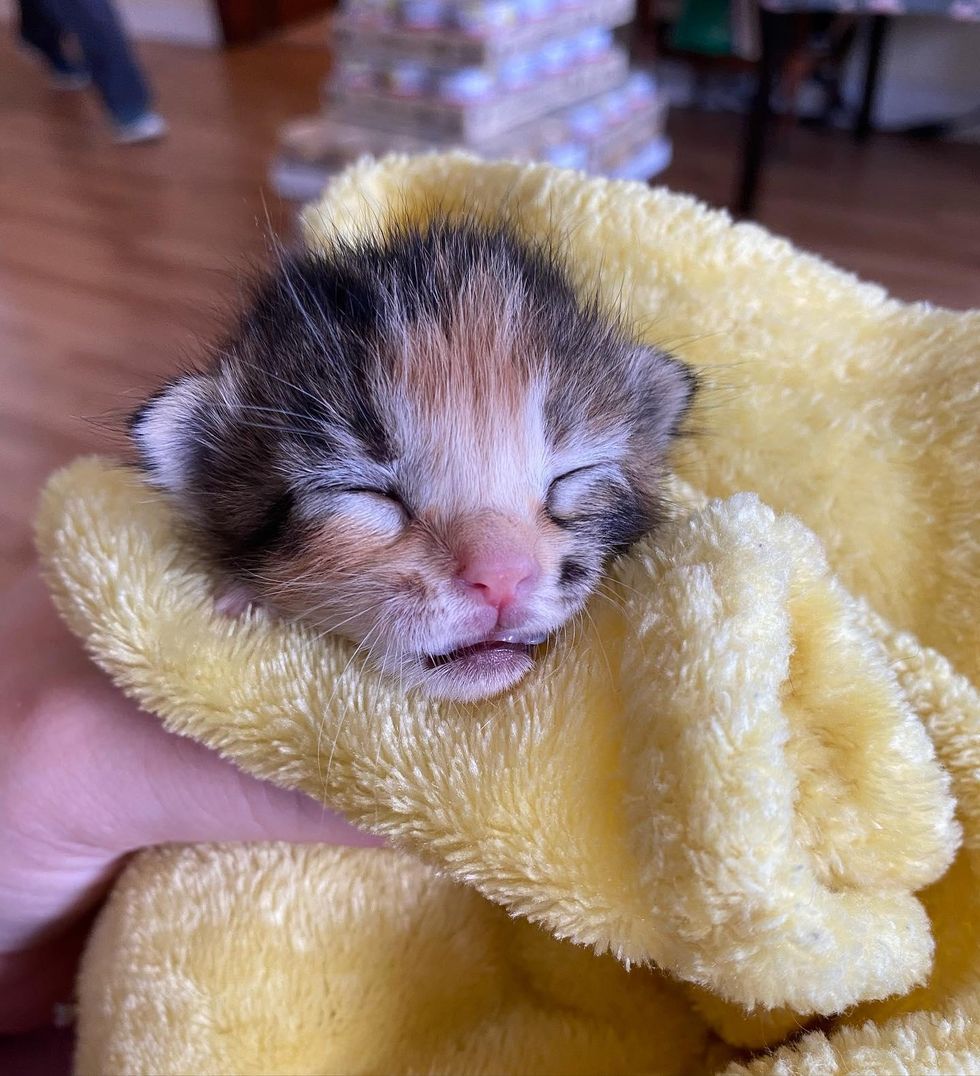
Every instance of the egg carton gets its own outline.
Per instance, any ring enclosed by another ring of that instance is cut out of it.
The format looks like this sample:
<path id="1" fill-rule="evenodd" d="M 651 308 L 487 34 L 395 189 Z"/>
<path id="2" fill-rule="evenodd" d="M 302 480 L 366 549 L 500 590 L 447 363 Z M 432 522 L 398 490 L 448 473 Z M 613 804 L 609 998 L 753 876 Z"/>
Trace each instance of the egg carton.
<path id="1" fill-rule="evenodd" d="M 425 95 L 401 96 L 372 89 L 330 86 L 327 105 L 338 121 L 441 140 L 454 139 L 469 143 L 486 140 L 534 119 L 621 85 L 628 74 L 628 58 L 620 49 L 611 49 L 606 55 L 590 63 L 540 81 L 531 91 L 521 89 L 492 93 L 479 100 L 450 101 Z"/>
<path id="2" fill-rule="evenodd" d="M 296 159 L 287 154 L 279 154 L 272 162 L 269 169 L 269 181 L 281 198 L 305 203 L 318 197 L 332 176 L 342 165 L 329 165 L 323 162 L 314 163 Z M 607 169 L 600 169 L 597 173 L 616 179 L 630 179 L 646 183 L 669 166 L 672 155 L 671 141 L 663 135 L 658 135 L 649 142 L 639 146 L 631 156 L 619 160 Z"/>
<path id="3" fill-rule="evenodd" d="M 463 148 L 487 159 L 545 160 L 557 165 L 607 175 L 620 174 L 625 162 L 634 161 L 640 152 L 655 144 L 662 146 L 666 109 L 665 100 L 648 76 L 635 73 L 626 85 L 487 140 L 466 144 Z M 328 115 L 311 117 L 287 125 L 280 134 L 281 152 L 276 164 L 280 192 L 286 194 L 283 185 L 300 184 L 305 196 L 312 197 L 322 186 L 328 176 L 363 156 L 379 156 L 393 152 L 414 153 L 458 147 L 461 143 L 425 136 L 384 132 L 376 128 L 340 122 Z"/>
<path id="4" fill-rule="evenodd" d="M 520 17 L 528 8 L 527 0 L 495 0 L 491 2 L 458 4 L 434 2 L 446 12 L 442 20 L 419 26 L 417 2 L 414 23 L 405 21 L 413 11 L 411 0 L 372 0 L 368 3 L 351 4 L 331 21 L 334 54 L 378 64 L 412 60 L 437 68 L 471 66 L 494 67 L 509 57 L 538 48 L 554 40 L 594 28 L 612 29 L 630 23 L 635 15 L 636 0 L 539 0 L 537 16 Z M 513 8 L 514 18 L 473 22 L 473 12 L 499 10 Z"/>
<path id="5" fill-rule="evenodd" d="M 538 159 L 561 166 L 597 173 L 607 174 L 638 149 L 663 134 L 666 114 L 666 99 L 656 91 L 655 84 L 648 76 L 637 73 L 619 87 L 488 140 L 466 147 L 486 158 Z"/>
<path id="6" fill-rule="evenodd" d="M 351 91 L 383 92 L 399 97 L 444 99 L 450 102 L 463 102 L 517 91 L 536 92 L 539 86 L 553 77 L 602 61 L 613 51 L 614 39 L 611 29 L 591 28 L 576 34 L 552 39 L 543 46 L 511 55 L 494 67 L 468 66 L 452 68 L 432 67 L 411 58 L 381 63 L 343 56 L 337 58 L 327 82 L 328 88 L 340 92 Z"/>

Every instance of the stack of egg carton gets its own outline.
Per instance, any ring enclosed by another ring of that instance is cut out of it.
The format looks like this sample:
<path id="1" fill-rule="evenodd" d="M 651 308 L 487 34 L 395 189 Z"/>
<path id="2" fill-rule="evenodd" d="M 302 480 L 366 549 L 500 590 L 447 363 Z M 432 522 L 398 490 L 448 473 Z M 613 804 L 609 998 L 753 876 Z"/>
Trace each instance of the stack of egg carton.
<path id="1" fill-rule="evenodd" d="M 664 105 L 652 75 L 630 70 L 626 54 L 615 42 L 614 30 L 633 19 L 635 0 L 346 0 L 332 23 L 334 67 L 324 89 L 323 113 L 288 124 L 282 131 L 280 153 L 272 167 L 272 181 L 284 196 L 303 198 L 316 195 L 330 174 L 360 156 L 460 147 L 487 158 L 536 159 L 601 174 L 646 179 L 666 166 L 671 151 L 663 133 Z"/>

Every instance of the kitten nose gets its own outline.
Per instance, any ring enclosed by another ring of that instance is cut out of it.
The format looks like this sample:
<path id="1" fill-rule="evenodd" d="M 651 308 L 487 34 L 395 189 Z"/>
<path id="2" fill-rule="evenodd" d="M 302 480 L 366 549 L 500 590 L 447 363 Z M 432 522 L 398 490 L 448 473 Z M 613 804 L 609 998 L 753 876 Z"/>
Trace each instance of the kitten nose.
<path id="1" fill-rule="evenodd" d="M 487 604 L 499 610 L 512 602 L 539 576 L 539 566 L 531 556 L 519 550 L 500 548 L 474 551 L 463 559 L 458 576 Z"/>

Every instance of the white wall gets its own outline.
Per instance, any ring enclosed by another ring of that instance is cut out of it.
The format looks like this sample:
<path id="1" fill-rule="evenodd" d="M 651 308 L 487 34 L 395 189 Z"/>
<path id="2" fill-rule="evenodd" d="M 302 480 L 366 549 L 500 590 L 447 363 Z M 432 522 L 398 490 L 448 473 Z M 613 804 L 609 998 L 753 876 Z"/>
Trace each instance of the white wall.
<path id="1" fill-rule="evenodd" d="M 221 38 L 217 16 L 209 0 L 115 0 L 132 34 L 139 39 L 159 40 L 205 46 L 214 46 L 220 44 Z"/>
<path id="2" fill-rule="evenodd" d="M 980 107 L 980 23 L 955 22 L 943 17 L 911 17 L 893 19 L 887 43 L 876 109 L 876 122 L 885 127 L 898 126 L 922 120 L 943 119 Z M 846 83 L 849 100 L 859 100 L 863 65 L 852 62 Z"/>

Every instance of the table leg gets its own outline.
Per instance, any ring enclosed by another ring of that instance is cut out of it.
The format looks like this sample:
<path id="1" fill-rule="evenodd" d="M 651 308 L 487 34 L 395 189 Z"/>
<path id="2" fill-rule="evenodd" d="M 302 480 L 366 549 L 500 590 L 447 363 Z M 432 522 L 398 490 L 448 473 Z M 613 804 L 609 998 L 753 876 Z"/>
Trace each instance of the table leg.
<path id="1" fill-rule="evenodd" d="M 788 45 L 792 16 L 759 8 L 761 55 L 758 67 L 757 80 L 752 102 L 746 121 L 738 189 L 733 209 L 738 217 L 750 217 L 754 215 L 761 172 L 764 161 L 771 120 L 771 99 Z"/>
<path id="2" fill-rule="evenodd" d="M 857 141 L 864 141 L 873 132 L 873 118 L 884 44 L 889 23 L 888 17 L 884 15 L 873 15 L 870 25 L 865 63 L 865 75 L 862 99 L 854 129 L 854 135 Z"/>

